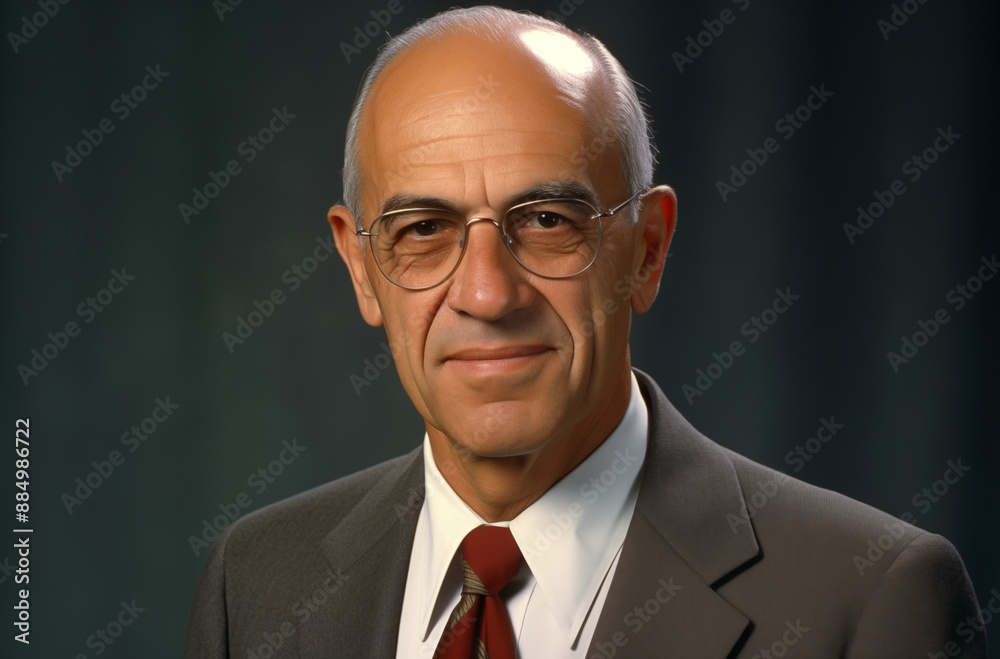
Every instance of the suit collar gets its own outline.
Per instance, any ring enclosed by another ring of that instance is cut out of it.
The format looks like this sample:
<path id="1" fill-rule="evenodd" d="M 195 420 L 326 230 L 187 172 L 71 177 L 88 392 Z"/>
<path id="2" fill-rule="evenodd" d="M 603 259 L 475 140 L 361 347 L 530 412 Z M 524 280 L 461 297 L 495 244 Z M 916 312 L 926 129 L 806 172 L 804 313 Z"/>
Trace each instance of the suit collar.
<path id="1" fill-rule="evenodd" d="M 716 592 L 712 586 L 748 565 L 760 553 L 737 476 L 727 451 L 698 433 L 677 411 L 650 377 L 636 370 L 637 379 L 650 411 L 651 422 L 646 460 L 637 504 L 622 553 L 587 656 L 620 648 L 622 656 L 729 657 L 748 632 L 750 619 Z"/>
<path id="2" fill-rule="evenodd" d="M 672 547 L 708 584 L 713 584 L 758 555 L 760 551 L 751 525 L 741 486 L 728 451 L 702 435 L 676 410 L 653 380 L 646 374 L 635 371 L 653 419 L 643 481 L 637 508 Z"/>
<path id="3" fill-rule="evenodd" d="M 422 449 L 418 448 L 408 454 L 381 475 L 366 492 L 363 498 L 344 516 L 339 524 L 323 540 L 324 552 L 329 560 L 341 569 L 348 570 L 359 560 L 365 559 L 370 551 L 383 540 L 386 534 L 398 533 L 402 529 L 413 530 L 424 495 L 424 485 L 422 469 Z"/>
<path id="4" fill-rule="evenodd" d="M 312 642 L 312 647 L 341 647 L 347 657 L 395 657 L 399 622 L 407 572 L 417 519 L 424 497 L 422 449 L 418 448 L 400 459 L 374 479 L 363 497 L 322 541 L 323 554 L 332 568 L 346 576 L 345 597 L 349 602 L 349 612 L 346 617 L 341 610 L 330 606 L 321 615 L 335 617 L 320 625 L 310 625 L 310 631 L 318 636 Z M 353 647 L 344 648 L 344 636 L 336 634 L 348 617 L 356 623 L 360 631 L 352 636 Z"/>

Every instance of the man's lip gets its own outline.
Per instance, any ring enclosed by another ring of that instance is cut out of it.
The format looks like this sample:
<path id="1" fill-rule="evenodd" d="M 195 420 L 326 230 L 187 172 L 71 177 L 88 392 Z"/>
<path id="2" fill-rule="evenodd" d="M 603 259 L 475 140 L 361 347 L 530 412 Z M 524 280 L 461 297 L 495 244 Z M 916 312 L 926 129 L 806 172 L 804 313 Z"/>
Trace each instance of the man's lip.
<path id="1" fill-rule="evenodd" d="M 501 360 L 533 356 L 545 352 L 551 348 L 540 345 L 524 345 L 518 346 L 474 347 L 459 350 L 449 354 L 443 361 L 486 361 Z"/>

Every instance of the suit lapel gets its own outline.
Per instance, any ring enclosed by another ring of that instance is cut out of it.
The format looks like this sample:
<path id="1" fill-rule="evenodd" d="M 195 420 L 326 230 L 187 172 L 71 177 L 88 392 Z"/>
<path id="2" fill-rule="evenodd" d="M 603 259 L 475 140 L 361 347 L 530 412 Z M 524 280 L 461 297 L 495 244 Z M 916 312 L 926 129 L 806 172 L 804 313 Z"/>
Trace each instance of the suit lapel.
<path id="1" fill-rule="evenodd" d="M 304 648 L 338 648 L 337 656 L 385 658 L 395 656 L 399 624 L 410 556 L 417 519 L 424 497 L 423 463 L 422 450 L 417 449 L 406 457 L 402 464 L 385 474 L 371 487 L 363 498 L 324 539 L 321 550 L 332 568 L 345 576 L 343 597 L 338 598 L 339 604 L 325 611 L 325 620 L 314 628 L 316 638 L 302 639 Z"/>
<path id="2" fill-rule="evenodd" d="M 736 473 L 726 451 L 698 433 L 673 407 L 655 383 L 642 372 L 635 372 L 650 412 L 649 442 L 637 504 L 621 555 L 588 655 L 615 652 L 622 657 L 727 657 L 736 649 L 750 622 L 746 616 L 714 591 L 713 586 L 742 568 L 760 554 Z"/>

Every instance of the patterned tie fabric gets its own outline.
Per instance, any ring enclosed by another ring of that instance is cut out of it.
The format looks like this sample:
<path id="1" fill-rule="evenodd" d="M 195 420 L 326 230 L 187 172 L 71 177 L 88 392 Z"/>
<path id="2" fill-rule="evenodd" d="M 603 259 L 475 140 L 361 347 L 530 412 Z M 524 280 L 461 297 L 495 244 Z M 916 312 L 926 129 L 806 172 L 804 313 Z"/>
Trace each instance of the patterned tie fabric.
<path id="1" fill-rule="evenodd" d="M 483 525 L 471 531 L 462 542 L 463 590 L 460 601 L 452 613 L 434 656 L 441 659 L 515 659 L 515 641 L 510 618 L 498 594 L 519 571 L 522 555 L 509 529 Z"/>

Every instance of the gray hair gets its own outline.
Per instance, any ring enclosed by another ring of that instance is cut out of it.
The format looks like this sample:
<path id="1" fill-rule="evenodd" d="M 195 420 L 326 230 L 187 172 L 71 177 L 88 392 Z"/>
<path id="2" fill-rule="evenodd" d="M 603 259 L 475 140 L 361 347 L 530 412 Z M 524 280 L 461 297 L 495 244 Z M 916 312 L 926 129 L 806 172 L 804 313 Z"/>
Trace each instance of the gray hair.
<path id="1" fill-rule="evenodd" d="M 610 82 L 611 98 L 603 113 L 604 131 L 594 140 L 593 149 L 599 152 L 609 145 L 618 148 L 621 170 L 629 196 L 652 186 L 656 152 L 649 123 L 633 82 L 623 67 L 599 40 L 589 35 L 576 33 L 560 23 L 526 12 L 518 12 L 493 6 L 478 6 L 469 8 L 452 9 L 417 23 L 384 44 L 375 60 L 365 73 L 348 123 L 343 174 L 344 203 L 354 214 L 359 228 L 361 228 L 361 211 L 362 181 L 358 135 L 361 115 L 375 81 L 384 68 L 399 54 L 425 38 L 441 39 L 456 32 L 467 31 L 494 42 L 502 42 L 509 38 L 510 27 L 527 24 L 568 35 L 595 58 Z"/>

